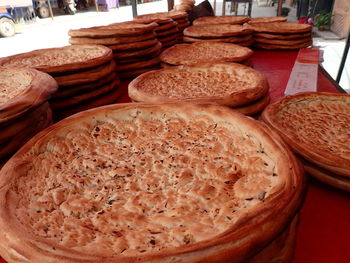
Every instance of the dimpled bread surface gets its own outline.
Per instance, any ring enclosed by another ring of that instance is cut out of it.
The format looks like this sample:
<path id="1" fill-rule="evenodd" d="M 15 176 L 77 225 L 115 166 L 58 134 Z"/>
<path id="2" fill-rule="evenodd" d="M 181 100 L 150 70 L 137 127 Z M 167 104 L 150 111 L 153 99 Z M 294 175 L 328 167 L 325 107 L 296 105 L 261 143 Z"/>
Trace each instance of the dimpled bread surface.
<path id="1" fill-rule="evenodd" d="M 212 252 L 206 247 L 219 245 L 227 240 L 245 251 L 250 250 L 255 246 L 242 246 L 249 238 L 249 243 L 261 244 L 282 228 L 300 198 L 300 174 L 294 158 L 280 139 L 271 140 L 275 134 L 257 122 L 225 108 L 212 105 L 196 105 L 180 104 L 155 106 L 151 105 L 130 104 L 126 105 L 114 105 L 88 111 L 66 119 L 52 126 L 37 136 L 18 152 L 5 166 L 1 173 L 0 194 L 3 201 L 0 205 L 0 227 L 9 224 L 6 235 L 2 235 L 0 248 L 5 257 L 15 250 L 25 258 L 37 262 L 47 262 L 48 258 L 65 256 L 66 262 L 78 262 L 78 258 L 92 261 L 102 257 L 108 262 L 133 262 L 137 259 L 146 261 L 154 259 L 158 262 L 168 262 L 180 255 L 193 260 L 197 257 L 207 258 Z M 230 233 L 239 233 L 243 222 L 248 235 L 232 237 Z M 197 247 L 205 250 L 200 254 L 181 254 Z M 266 233 L 254 224 L 267 226 Z M 284 209 L 285 213 L 273 214 L 276 209 Z M 31 245 L 28 253 L 26 239 Z M 11 245 L 12 251 L 5 248 Z M 274 221 L 269 219 L 274 214 Z"/>

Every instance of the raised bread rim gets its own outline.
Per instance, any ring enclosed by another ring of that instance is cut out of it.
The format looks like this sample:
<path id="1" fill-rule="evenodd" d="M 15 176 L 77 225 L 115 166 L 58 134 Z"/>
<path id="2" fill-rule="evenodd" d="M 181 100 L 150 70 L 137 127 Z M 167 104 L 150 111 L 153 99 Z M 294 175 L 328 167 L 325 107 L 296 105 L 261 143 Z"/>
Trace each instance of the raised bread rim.
<path id="1" fill-rule="evenodd" d="M 263 121 L 265 122 L 278 132 L 282 137 L 290 146 L 293 150 L 308 161 L 334 173 L 345 176 L 350 177 L 350 160 L 346 160 L 346 159 L 329 154 L 326 154 L 322 151 L 318 149 L 316 145 L 311 145 L 306 142 L 298 143 L 296 139 L 296 135 L 287 133 L 286 129 L 282 128 L 278 123 L 276 115 L 279 109 L 290 103 L 293 103 L 293 100 L 304 100 L 316 98 L 319 99 L 323 97 L 327 97 L 348 98 L 350 101 L 350 95 L 346 94 L 333 93 L 327 92 L 302 92 L 294 95 L 291 95 L 280 99 L 272 103 L 266 107 L 261 116 Z"/>
<path id="2" fill-rule="evenodd" d="M 12 261 L 25 260 L 40 263 L 58 261 L 64 263 L 91 263 L 100 260 L 107 263 L 126 262 L 133 262 L 137 259 L 141 259 L 145 262 L 162 262 L 166 263 L 175 261 L 188 262 L 228 262 L 243 262 L 265 246 L 278 235 L 295 214 L 302 200 L 304 185 L 304 177 L 301 165 L 277 133 L 264 124 L 242 115 L 225 107 L 209 104 L 167 104 L 159 105 L 135 104 L 116 104 L 93 109 L 79 113 L 51 126 L 34 137 L 11 158 L 0 172 L 0 226 L 3 232 L 0 236 L 0 251 L 5 260 Z M 94 255 L 94 250 L 89 254 L 85 254 L 60 247 L 55 243 L 30 235 L 21 230 L 8 203 L 13 198 L 13 194 L 9 191 L 12 182 L 25 167 L 25 163 L 21 155 L 37 152 L 43 142 L 53 134 L 61 133 L 84 121 L 93 122 L 101 117 L 105 118 L 110 115 L 109 111 L 118 111 L 133 110 L 137 108 L 146 108 L 150 110 L 163 110 L 175 112 L 182 111 L 186 116 L 192 112 L 209 114 L 229 121 L 234 120 L 240 124 L 241 129 L 259 136 L 259 139 L 265 141 L 267 151 L 272 153 L 279 163 L 278 172 L 282 182 L 272 190 L 270 195 L 259 206 L 252 209 L 247 209 L 242 217 L 228 230 L 210 240 L 199 242 L 188 246 L 170 249 L 153 255 L 138 257 L 111 257 L 102 259 Z M 236 258 L 231 258 L 233 253 Z"/>
<path id="3" fill-rule="evenodd" d="M 98 48 L 104 50 L 104 55 L 99 57 L 80 62 L 74 62 L 56 66 L 43 65 L 35 67 L 35 69 L 49 73 L 60 73 L 89 68 L 101 65 L 113 59 L 112 50 L 105 46 L 101 45 L 72 45 L 75 47 L 93 47 Z M 0 58 L 0 66 L 7 62 L 12 60 L 10 59 L 15 59 L 23 57 L 23 58 L 28 57 L 39 55 L 45 52 L 55 51 L 60 50 L 64 50 L 64 48 L 69 48 L 73 46 L 64 46 L 66 47 L 52 48 L 35 50 L 30 52 L 24 53 L 2 58 Z"/>
<path id="4" fill-rule="evenodd" d="M 238 24 L 242 24 L 249 21 L 250 18 L 247 16 L 232 16 L 226 15 L 224 16 L 208 16 L 200 17 L 196 18 L 193 22 L 193 25 L 197 26 L 198 25 L 208 25 L 227 24 L 235 25 Z M 233 18 L 241 18 L 241 20 L 233 21 L 235 22 L 229 21 Z"/>
<path id="5" fill-rule="evenodd" d="M 31 80 L 30 86 L 23 90 L 16 96 L 10 99 L 5 103 L 0 105 L 0 124 L 6 122 L 7 122 L 13 118 L 20 116 L 32 108 L 42 104 L 46 101 L 51 98 L 51 94 L 55 92 L 58 87 L 57 83 L 54 78 L 47 74 L 31 68 L 7 67 L 1 67 L 0 65 L 0 69 L 12 70 L 17 73 L 19 70 L 29 72 L 32 77 L 32 82 Z"/>
<path id="6" fill-rule="evenodd" d="M 251 103 L 265 95 L 269 89 L 269 85 L 266 77 L 258 71 L 246 66 L 236 63 L 204 63 L 202 64 L 197 64 L 188 66 L 184 65 L 147 72 L 139 76 L 129 83 L 128 88 L 128 93 L 130 98 L 135 101 L 149 103 L 173 103 L 181 101 L 191 103 L 216 103 L 222 105 L 233 107 L 240 106 L 245 106 L 245 104 Z M 157 95 L 150 95 L 138 87 L 145 85 L 144 83 L 140 85 L 143 81 L 148 79 L 150 75 L 156 75 L 164 73 L 164 72 L 189 71 L 200 68 L 205 70 L 206 69 L 210 70 L 220 66 L 226 67 L 239 68 L 253 73 L 256 77 L 261 79 L 255 87 L 254 91 L 250 89 L 249 90 L 243 90 L 234 92 L 227 96 L 223 96 L 219 94 L 216 96 L 192 98 L 182 98 L 178 99 Z"/>

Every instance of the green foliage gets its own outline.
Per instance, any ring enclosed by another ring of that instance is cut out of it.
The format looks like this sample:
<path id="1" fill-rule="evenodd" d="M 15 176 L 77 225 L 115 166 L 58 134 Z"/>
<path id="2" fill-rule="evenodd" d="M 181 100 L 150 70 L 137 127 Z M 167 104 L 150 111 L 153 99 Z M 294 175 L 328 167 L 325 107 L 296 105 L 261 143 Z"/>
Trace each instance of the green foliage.
<path id="1" fill-rule="evenodd" d="M 289 12 L 290 12 L 290 8 L 286 7 L 282 7 L 281 14 L 281 15 L 285 17 L 288 16 Z"/>
<path id="2" fill-rule="evenodd" d="M 314 17 L 314 22 L 316 26 L 330 26 L 332 22 L 333 13 L 329 13 L 324 10 L 322 11 Z"/>

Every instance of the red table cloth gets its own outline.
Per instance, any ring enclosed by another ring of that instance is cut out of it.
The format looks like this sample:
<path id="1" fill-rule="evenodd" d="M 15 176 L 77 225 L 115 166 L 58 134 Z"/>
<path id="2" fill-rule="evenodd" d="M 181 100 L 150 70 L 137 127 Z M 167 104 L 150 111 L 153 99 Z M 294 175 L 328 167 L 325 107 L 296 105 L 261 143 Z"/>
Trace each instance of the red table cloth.
<path id="1" fill-rule="evenodd" d="M 308 187 L 305 201 L 300 213 L 300 223 L 298 229 L 297 240 L 294 259 L 293 263 L 350 263 L 350 193 L 337 189 L 319 182 L 311 178 L 308 178 Z M 270 93 L 272 101 L 282 97 L 298 52 L 294 51 L 255 51 L 252 61 L 254 68 L 262 72 L 267 76 L 270 86 Z M 337 92 L 341 91 L 337 85 L 322 68 L 320 68 L 318 78 L 318 91 Z M 123 83 L 122 87 L 125 91 L 119 101 L 122 102 L 129 102 L 130 100 L 127 95 L 127 83 Z M 0 263 L 6 263 L 1 258 Z"/>

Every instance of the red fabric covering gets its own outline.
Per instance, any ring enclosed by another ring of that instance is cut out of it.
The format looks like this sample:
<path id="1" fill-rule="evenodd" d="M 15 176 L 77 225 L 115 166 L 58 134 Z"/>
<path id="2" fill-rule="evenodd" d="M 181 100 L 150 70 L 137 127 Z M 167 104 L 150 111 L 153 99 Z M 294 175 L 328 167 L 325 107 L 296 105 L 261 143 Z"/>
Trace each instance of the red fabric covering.
<path id="1" fill-rule="evenodd" d="M 293 263 L 328 263 L 332 262 L 341 263 L 346 263 L 350 262 L 350 251 L 349 247 L 350 233 L 350 193 L 323 184 L 310 178 L 308 186 L 308 190 L 304 204 L 301 210 L 300 223 L 298 230 L 297 244 Z M 269 81 L 270 87 L 270 94 L 273 101 L 283 96 L 284 90 L 288 81 L 290 73 L 297 55 L 297 51 L 256 51 L 252 59 L 253 67 L 266 75 Z M 324 75 L 320 71 L 318 82 L 318 91 L 338 92 L 333 83 Z M 128 81 L 122 84 L 124 93 L 119 102 L 130 102 L 127 92 Z M 0 258 L 0 263 L 6 262 Z"/>

